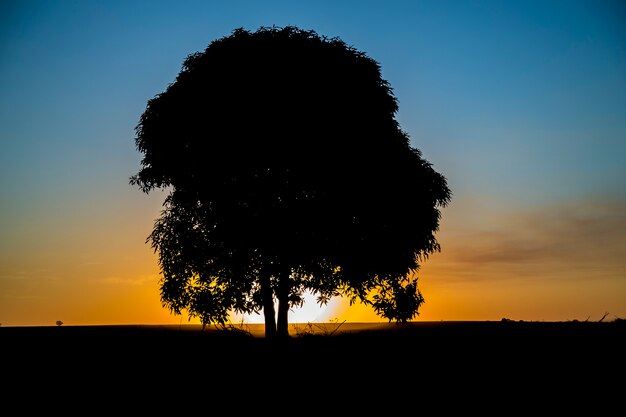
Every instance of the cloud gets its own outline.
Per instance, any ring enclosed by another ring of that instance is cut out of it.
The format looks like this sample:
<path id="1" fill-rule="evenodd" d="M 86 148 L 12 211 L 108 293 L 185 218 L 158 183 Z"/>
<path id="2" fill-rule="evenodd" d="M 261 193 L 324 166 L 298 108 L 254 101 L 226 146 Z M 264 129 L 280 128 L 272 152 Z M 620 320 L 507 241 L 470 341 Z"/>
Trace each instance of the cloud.
<path id="1" fill-rule="evenodd" d="M 0 272 L 0 281 L 4 280 L 9 281 L 15 280 L 16 281 L 26 281 L 31 280 L 42 281 L 59 280 L 59 275 L 45 269 L 35 269 L 33 270 L 18 270 L 14 271 L 10 270 Z"/>
<path id="2" fill-rule="evenodd" d="M 157 285 L 159 281 L 159 277 L 156 275 L 141 275 L 134 277 L 128 276 L 124 277 L 118 276 L 110 276 L 100 279 L 100 282 L 107 285 L 141 286 L 140 285 L 152 284 Z"/>
<path id="3" fill-rule="evenodd" d="M 577 201 L 557 204 L 533 209 L 494 214 L 464 228 L 460 216 L 467 215 L 467 211 L 450 213 L 456 217 L 450 221 L 458 227 L 440 235 L 442 253 L 434 255 L 423 267 L 440 279 L 455 281 L 459 279 L 508 279 L 520 277 L 563 278 L 611 278 L 626 279 L 626 204 L 622 202 L 603 202 Z"/>

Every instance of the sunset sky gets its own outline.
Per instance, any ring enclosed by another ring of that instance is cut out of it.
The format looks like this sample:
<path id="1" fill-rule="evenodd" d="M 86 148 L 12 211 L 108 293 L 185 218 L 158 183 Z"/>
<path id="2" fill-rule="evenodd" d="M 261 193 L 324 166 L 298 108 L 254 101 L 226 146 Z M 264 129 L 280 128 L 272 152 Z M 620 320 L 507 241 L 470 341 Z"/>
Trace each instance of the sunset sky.
<path id="1" fill-rule="evenodd" d="M 173 82 L 186 55 L 203 50 L 213 40 L 230 34 L 236 28 L 294 25 L 330 37 L 338 37 L 378 61 L 399 102 L 398 122 L 427 160 L 446 177 L 453 194 L 450 206 L 444 209 L 438 238 L 443 248 L 423 264 L 418 280 L 425 301 L 416 320 L 500 320 L 557 321 L 626 318 L 626 2 L 620 1 L 176 1 L 2 0 L 0 4 L 0 319 L 2 325 L 53 325 L 59 319 L 67 325 L 187 323 L 187 317 L 174 316 L 160 305 L 158 260 L 146 240 L 160 211 L 165 193 L 144 194 L 127 180 L 139 170 L 142 155 L 135 150 L 134 129 L 149 100 Z M 338 299 L 322 310 L 312 303 L 290 315 L 290 321 L 384 321 L 370 310 Z M 243 319 L 260 322 L 260 316 Z"/>

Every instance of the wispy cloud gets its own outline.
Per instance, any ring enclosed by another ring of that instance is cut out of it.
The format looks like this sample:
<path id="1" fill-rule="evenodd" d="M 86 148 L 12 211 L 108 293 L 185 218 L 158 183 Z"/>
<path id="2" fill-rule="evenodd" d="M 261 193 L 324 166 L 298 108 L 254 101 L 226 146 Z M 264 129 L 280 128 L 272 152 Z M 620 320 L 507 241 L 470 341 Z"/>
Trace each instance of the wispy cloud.
<path id="1" fill-rule="evenodd" d="M 35 269 L 33 270 L 23 270 L 11 271 L 11 270 L 0 272 L 0 280 L 5 280 L 9 281 L 13 280 L 17 281 L 38 280 L 59 280 L 59 275 L 47 270 L 43 269 Z"/>
<path id="2" fill-rule="evenodd" d="M 597 202 L 579 201 L 553 205 L 527 211 L 519 211 L 495 217 L 486 224 L 472 226 L 440 237 L 443 244 L 442 252 L 428 260 L 425 267 L 442 279 L 454 281 L 460 279 L 508 279 L 519 277 L 534 277 L 561 279 L 566 278 L 626 278 L 626 204 L 621 202 Z M 463 224 L 457 219 L 452 219 L 455 224 Z"/>
<path id="3" fill-rule="evenodd" d="M 158 275 L 142 275 L 140 276 L 132 277 L 128 276 L 124 277 L 120 276 L 111 276 L 105 277 L 99 280 L 102 283 L 106 285 L 115 285 L 134 286 L 138 286 L 148 284 L 158 285 L 159 279 Z"/>

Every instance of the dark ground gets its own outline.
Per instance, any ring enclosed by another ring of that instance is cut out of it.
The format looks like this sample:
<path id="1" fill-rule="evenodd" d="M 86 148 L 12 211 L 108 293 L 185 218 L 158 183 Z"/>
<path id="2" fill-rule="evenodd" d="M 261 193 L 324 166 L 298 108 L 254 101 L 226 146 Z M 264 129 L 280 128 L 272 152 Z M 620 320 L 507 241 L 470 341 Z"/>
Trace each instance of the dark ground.
<path id="1" fill-rule="evenodd" d="M 146 406 L 172 404 L 173 398 L 182 405 L 224 400 L 234 410 L 255 404 L 248 399 L 258 395 L 279 405 L 284 400 L 296 401 L 298 408 L 319 415 L 316 411 L 343 404 L 345 411 L 379 414 L 378 410 L 391 410 L 396 404 L 421 409 L 421 404 L 435 401 L 438 411 L 466 409 L 500 411 L 497 415 L 510 415 L 511 410 L 531 412 L 538 407 L 537 415 L 564 415 L 565 409 L 592 415 L 623 415 L 626 392 L 626 322 L 618 319 L 610 322 L 418 322 L 403 326 L 393 324 L 370 326 L 356 324 L 313 328 L 300 327 L 285 344 L 277 344 L 263 338 L 257 327 L 250 333 L 239 330 L 219 331 L 212 328 L 202 331 L 200 326 L 90 326 L 0 327 L 3 393 L 4 400 L 21 399 L 23 405 L 38 407 L 37 398 L 81 398 L 89 404 L 105 407 L 120 403 L 137 405 L 137 399 L 144 398 Z"/>

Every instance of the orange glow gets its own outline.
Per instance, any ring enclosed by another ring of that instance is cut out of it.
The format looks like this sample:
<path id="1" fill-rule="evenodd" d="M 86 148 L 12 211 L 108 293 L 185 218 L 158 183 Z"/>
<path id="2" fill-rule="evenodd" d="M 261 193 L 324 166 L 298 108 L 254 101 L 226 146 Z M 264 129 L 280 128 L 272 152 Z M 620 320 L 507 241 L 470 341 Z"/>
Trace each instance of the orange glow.
<path id="1" fill-rule="evenodd" d="M 626 282 L 623 278 L 625 269 L 626 229 L 625 211 L 622 206 L 590 207 L 581 204 L 520 215 L 497 216 L 492 212 L 487 223 L 475 216 L 476 225 L 464 221 L 465 211 L 447 208 L 439 237 L 443 252 L 434 254 L 424 262 L 419 273 L 419 287 L 425 300 L 415 321 L 459 320 L 499 320 L 503 318 L 532 321 L 595 320 L 608 313 L 607 319 L 626 316 Z M 159 291 L 159 273 L 157 257 L 144 241 L 152 226 L 144 208 L 127 212 L 131 218 L 124 222 L 102 222 L 94 227 L 91 219 L 75 218 L 73 225 L 62 223 L 39 241 L 40 247 L 32 248 L 20 244 L 18 231 L 7 230 L 6 234 L 16 236 L 16 243 L 0 253 L 0 324 L 5 325 L 53 325 L 58 319 L 68 325 L 131 324 L 185 324 L 199 321 L 173 315 L 161 305 Z M 290 323 L 339 321 L 356 322 L 386 322 L 367 307 L 359 304 L 349 307 L 346 299 L 334 299 L 326 308 L 318 309 L 313 299 L 307 299 L 304 308 L 290 313 Z M 262 322 L 262 316 L 246 318 L 249 323 Z M 155 218 L 160 203 L 151 201 Z M 89 231 L 91 239 L 79 238 L 85 229 Z"/>

